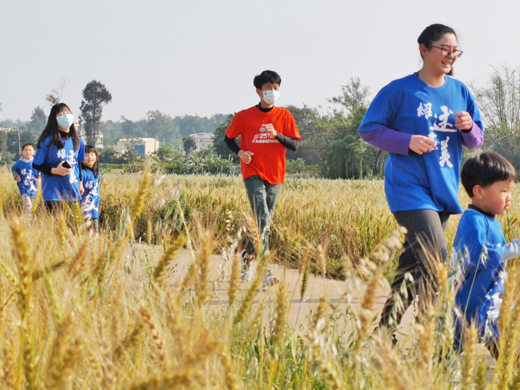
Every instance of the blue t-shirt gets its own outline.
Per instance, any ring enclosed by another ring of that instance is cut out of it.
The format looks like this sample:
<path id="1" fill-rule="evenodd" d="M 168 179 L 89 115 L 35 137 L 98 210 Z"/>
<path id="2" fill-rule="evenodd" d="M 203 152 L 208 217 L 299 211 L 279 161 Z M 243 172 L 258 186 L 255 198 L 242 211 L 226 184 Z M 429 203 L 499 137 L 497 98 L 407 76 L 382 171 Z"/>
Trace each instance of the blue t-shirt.
<path id="1" fill-rule="evenodd" d="M 416 135 L 428 136 L 436 142 L 438 149 L 431 152 L 420 155 L 410 151 L 409 155 L 390 153 L 385 164 L 385 190 L 388 203 L 392 212 L 409 210 L 428 209 L 453 213 L 463 213 L 458 200 L 458 192 L 461 160 L 462 156 L 462 132 L 454 126 L 456 120 L 453 115 L 462 111 L 468 112 L 476 124 L 483 130 L 480 113 L 468 88 L 461 82 L 446 75 L 444 85 L 437 88 L 430 87 L 420 79 L 416 73 L 400 79 L 393 81 L 379 92 L 372 102 L 359 128 L 359 132 L 369 132 L 384 127 L 400 132 Z"/>
<path id="2" fill-rule="evenodd" d="M 33 168 L 33 158 L 29 161 L 20 159 L 13 165 L 12 170 L 14 172 L 21 178 L 21 182 L 16 182 L 21 196 L 22 195 L 26 194 L 31 197 L 35 197 L 37 192 L 37 185 L 35 181 L 38 177 L 39 172 Z"/>
<path id="3" fill-rule="evenodd" d="M 505 262 L 503 260 L 506 241 L 502 231 L 501 223 L 493 217 L 473 209 L 467 209 L 462 216 L 458 226 L 454 242 L 450 268 L 455 273 L 452 277 L 458 288 L 455 299 L 455 305 L 459 312 L 455 316 L 455 345 L 458 350 L 461 343 L 463 326 L 467 326 L 474 321 L 480 332 L 480 337 L 486 336 L 487 341 L 498 340 L 497 319 L 504 289 L 504 281 L 506 277 Z"/>
<path id="4" fill-rule="evenodd" d="M 84 161 L 85 155 L 85 148 L 83 138 L 80 136 L 80 146 L 75 152 L 72 138 L 70 138 L 63 143 L 63 147 L 58 149 L 55 145 L 51 143 L 51 137 L 49 136 L 42 142 L 35 155 L 33 163 L 39 165 L 45 164 L 52 168 L 56 167 L 63 161 L 68 161 L 72 168 L 70 173 L 66 176 L 54 175 L 49 176 L 45 174 L 42 175 L 42 193 L 44 201 L 76 201 L 81 199 L 79 188 L 79 162 Z"/>
<path id="5" fill-rule="evenodd" d="M 82 170 L 82 179 L 85 191 L 82 196 L 81 204 L 83 211 L 86 215 L 90 215 L 92 219 L 99 219 L 99 203 L 100 199 L 99 186 L 101 175 L 99 172 L 97 179 L 95 176 L 93 171 L 89 168 L 83 167 Z"/>

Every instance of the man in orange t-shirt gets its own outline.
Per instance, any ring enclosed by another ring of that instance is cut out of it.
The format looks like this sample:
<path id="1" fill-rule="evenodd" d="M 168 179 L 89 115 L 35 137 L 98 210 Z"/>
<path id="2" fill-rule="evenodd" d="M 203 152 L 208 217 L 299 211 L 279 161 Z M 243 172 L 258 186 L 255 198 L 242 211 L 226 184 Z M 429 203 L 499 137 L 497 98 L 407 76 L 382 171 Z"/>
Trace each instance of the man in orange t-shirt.
<path id="1" fill-rule="evenodd" d="M 286 160 L 286 149 L 296 151 L 301 137 L 293 117 L 288 110 L 274 105 L 279 96 L 279 89 L 281 82 L 280 76 L 274 71 L 266 70 L 254 78 L 254 85 L 257 93 L 261 100 L 259 104 L 239 112 L 234 117 L 225 134 L 225 141 L 230 150 L 237 154 L 241 161 L 241 169 L 248 197 L 260 231 L 263 236 L 263 243 L 262 252 L 269 251 L 269 233 L 272 214 L 280 193 L 281 187 L 285 180 Z M 247 262 L 253 257 L 255 250 L 250 239 L 247 248 L 241 254 L 242 260 Z M 240 146 L 233 140 L 240 136 Z"/>

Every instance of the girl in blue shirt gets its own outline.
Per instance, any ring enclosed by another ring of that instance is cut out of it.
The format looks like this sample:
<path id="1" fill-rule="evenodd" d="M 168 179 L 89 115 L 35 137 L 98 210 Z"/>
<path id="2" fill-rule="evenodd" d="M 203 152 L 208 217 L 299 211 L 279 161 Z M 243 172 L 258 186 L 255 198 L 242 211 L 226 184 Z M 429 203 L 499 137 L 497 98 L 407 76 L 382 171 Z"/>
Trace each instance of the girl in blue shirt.
<path id="1" fill-rule="evenodd" d="M 454 29 L 440 24 L 435 24 L 426 28 L 418 38 L 419 49 L 423 62 L 422 68 L 416 73 L 394 81 L 381 90 L 371 104 L 359 129 L 360 136 L 368 143 L 389 153 L 385 166 L 385 192 L 390 209 L 399 224 L 407 229 L 403 250 L 392 286 L 392 290 L 383 309 L 380 325 L 396 328 L 404 312 L 416 295 L 423 295 L 418 304 L 428 301 L 426 291 L 431 291 L 431 281 L 428 275 L 426 263 L 428 257 L 434 256 L 445 260 L 447 256 L 447 246 L 444 233 L 450 214 L 463 212 L 458 200 L 459 176 L 463 144 L 471 149 L 479 148 L 483 141 L 483 127 L 479 111 L 469 90 L 463 83 L 450 77 L 453 73 L 453 65 L 462 54 Z M 407 294 L 402 297 L 404 308 L 398 311 L 394 297 L 401 289 L 406 273 L 411 273 L 414 283 L 406 282 Z"/>
<path id="2" fill-rule="evenodd" d="M 67 105 L 62 102 L 53 106 L 49 115 L 46 127 L 38 139 L 36 152 L 33 163 L 34 168 L 42 172 L 42 193 L 46 208 L 51 211 L 57 207 L 61 207 L 61 202 L 74 202 L 81 199 L 80 186 L 80 168 L 79 163 L 85 159 L 85 149 L 83 139 L 78 136 L 71 111 Z"/>
<path id="3" fill-rule="evenodd" d="M 95 232 L 99 232 L 99 208 L 100 194 L 99 190 L 100 176 L 97 151 L 93 145 L 86 145 L 85 150 L 85 160 L 82 164 L 82 180 L 84 191 L 82 195 L 81 206 L 87 223 L 91 222 Z"/>

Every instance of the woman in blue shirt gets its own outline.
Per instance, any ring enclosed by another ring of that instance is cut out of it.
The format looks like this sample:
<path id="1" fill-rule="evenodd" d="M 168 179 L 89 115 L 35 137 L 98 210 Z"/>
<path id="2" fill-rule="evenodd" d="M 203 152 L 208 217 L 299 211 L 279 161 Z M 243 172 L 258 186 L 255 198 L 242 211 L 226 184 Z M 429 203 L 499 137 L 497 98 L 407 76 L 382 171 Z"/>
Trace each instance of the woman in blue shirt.
<path id="1" fill-rule="evenodd" d="M 46 208 L 50 211 L 61 206 L 61 202 L 73 202 L 81 200 L 80 185 L 80 169 L 79 162 L 84 161 L 85 155 L 85 148 L 83 139 L 78 136 L 70 108 L 65 103 L 60 103 L 53 106 L 49 115 L 46 127 L 38 139 L 36 152 L 33 163 L 33 167 L 42 173 L 42 193 Z"/>
<path id="2" fill-rule="evenodd" d="M 422 68 L 416 73 L 392 82 L 381 90 L 371 104 L 359 129 L 359 134 L 366 142 L 389 153 L 385 166 L 385 192 L 390 209 L 399 224 L 407 229 L 403 250 L 392 286 L 392 291 L 384 307 L 380 325 L 397 327 L 404 311 L 416 295 L 423 295 L 419 303 L 427 302 L 432 286 L 427 270 L 427 259 L 433 256 L 445 260 L 447 256 L 447 247 L 444 232 L 450 215 L 463 212 L 458 200 L 458 188 L 463 144 L 472 150 L 481 146 L 483 141 L 483 127 L 479 111 L 472 95 L 463 83 L 450 77 L 453 73 L 453 65 L 462 54 L 454 29 L 440 24 L 435 24 L 426 28 L 418 38 L 419 49 L 423 62 Z M 404 306 L 403 310 L 397 310 L 394 294 L 399 293 L 406 273 L 410 273 L 415 282 L 407 283 L 407 293 L 402 299 Z"/>

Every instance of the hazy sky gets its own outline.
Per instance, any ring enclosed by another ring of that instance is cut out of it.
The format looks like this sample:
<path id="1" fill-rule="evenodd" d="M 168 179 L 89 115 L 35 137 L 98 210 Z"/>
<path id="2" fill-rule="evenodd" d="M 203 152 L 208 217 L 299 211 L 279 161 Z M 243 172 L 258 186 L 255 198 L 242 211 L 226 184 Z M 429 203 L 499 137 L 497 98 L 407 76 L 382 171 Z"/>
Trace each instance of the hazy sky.
<path id="1" fill-rule="evenodd" d="M 252 82 L 254 76 L 264 69 L 276 70 L 282 77 L 280 105 L 303 105 L 329 107 L 328 99 L 339 94 L 351 77 L 357 77 L 375 93 L 390 81 L 418 70 L 421 65 L 416 39 L 425 27 L 433 23 L 444 23 L 454 28 L 459 36 L 459 45 L 465 53 L 455 65 L 456 77 L 466 83 L 484 84 L 493 67 L 507 66 L 520 69 L 520 0 L 453 0 L 447 1 L 385 0 L 272 0 L 255 1 L 245 0 L 0 0 L 0 101 L 2 108 L 0 119 L 29 120 L 32 110 L 39 105 L 48 113 L 50 108 L 44 97 L 64 79 L 68 82 L 62 98 L 78 116 L 82 90 L 89 81 L 98 80 L 105 84 L 114 99 L 104 110 L 103 120 L 117 120 L 122 116 L 134 120 L 144 117 L 147 111 L 156 109 L 172 116 L 188 114 L 206 116 L 218 113 L 232 113 L 251 106 L 258 102 Z"/>

